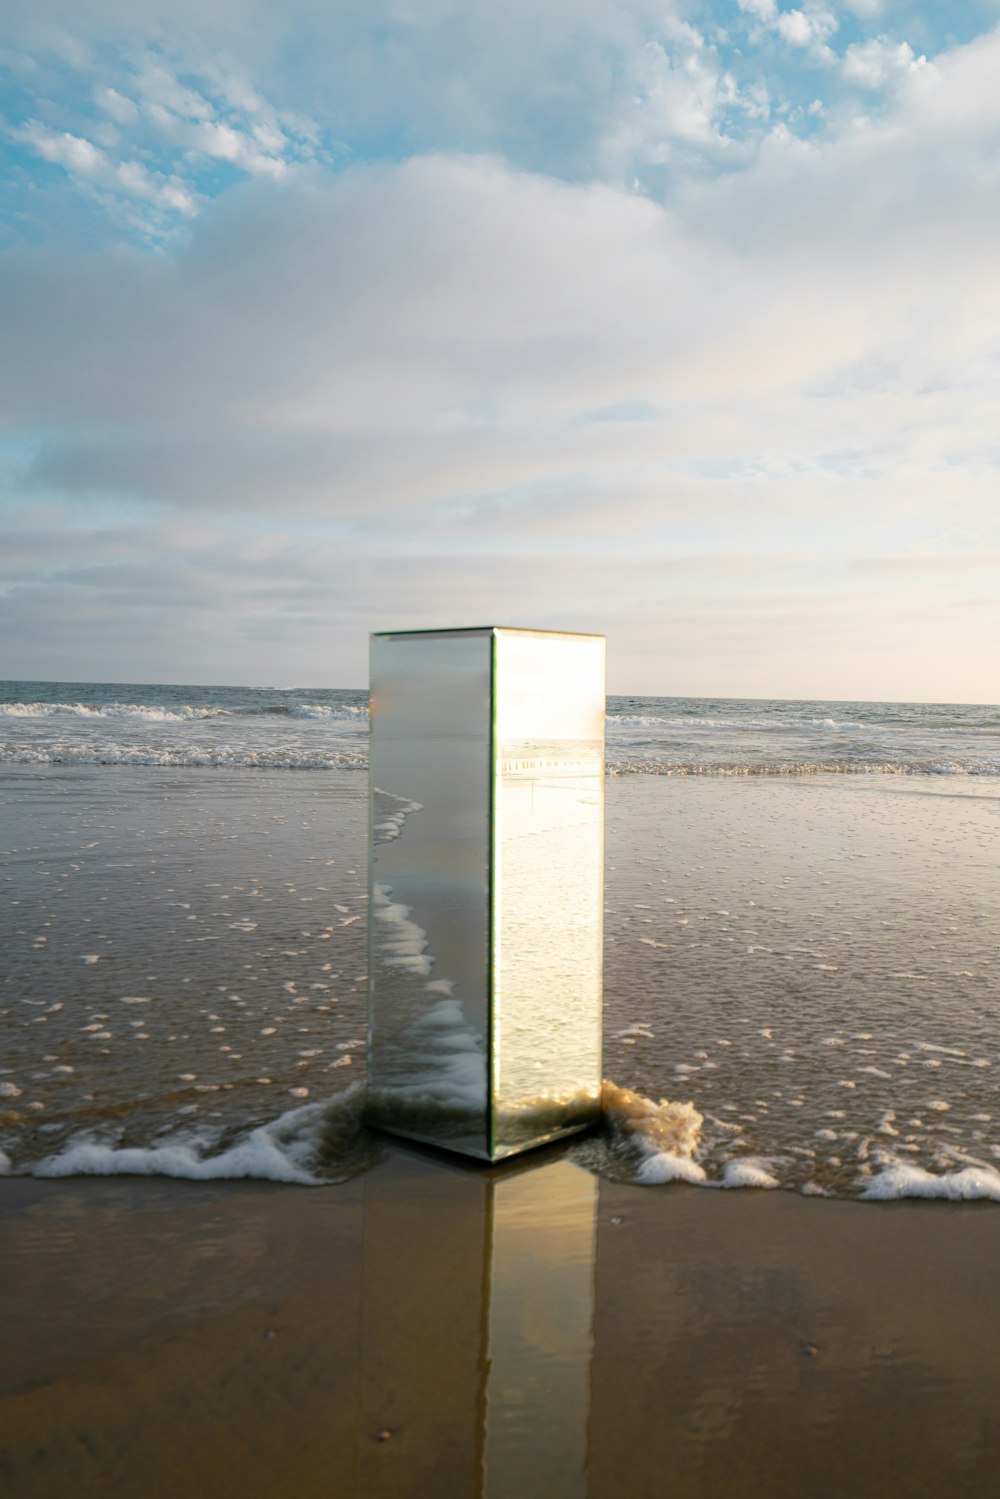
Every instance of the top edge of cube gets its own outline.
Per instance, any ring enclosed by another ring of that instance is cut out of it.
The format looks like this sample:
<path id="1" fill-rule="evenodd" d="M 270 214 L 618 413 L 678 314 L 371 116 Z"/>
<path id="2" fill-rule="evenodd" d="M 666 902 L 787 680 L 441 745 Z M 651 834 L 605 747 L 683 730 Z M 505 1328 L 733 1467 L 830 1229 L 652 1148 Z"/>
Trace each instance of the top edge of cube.
<path id="1" fill-rule="evenodd" d="M 592 632 L 568 631 L 526 627 L 489 625 L 481 626 L 371 631 L 371 639 L 424 638 L 509 634 L 541 636 L 548 638 L 574 638 L 604 641 L 606 636 Z"/>

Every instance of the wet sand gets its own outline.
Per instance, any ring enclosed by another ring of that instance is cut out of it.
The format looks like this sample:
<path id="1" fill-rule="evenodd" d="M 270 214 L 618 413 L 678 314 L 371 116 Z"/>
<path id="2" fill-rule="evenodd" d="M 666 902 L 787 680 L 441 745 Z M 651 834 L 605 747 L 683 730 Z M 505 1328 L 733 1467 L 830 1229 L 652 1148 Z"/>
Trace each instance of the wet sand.
<path id="1" fill-rule="evenodd" d="M 1000 1467 L 999 1216 L 994 1205 L 816 1200 L 781 1192 L 713 1192 L 677 1185 L 649 1190 L 595 1178 L 555 1148 L 499 1170 L 461 1168 L 436 1155 L 391 1145 L 376 1168 L 344 1184 L 308 1189 L 261 1183 L 190 1183 L 126 1178 L 0 1181 L 0 1493 L 13 1499 L 190 1496 L 611 1496 L 993 1496 Z"/>

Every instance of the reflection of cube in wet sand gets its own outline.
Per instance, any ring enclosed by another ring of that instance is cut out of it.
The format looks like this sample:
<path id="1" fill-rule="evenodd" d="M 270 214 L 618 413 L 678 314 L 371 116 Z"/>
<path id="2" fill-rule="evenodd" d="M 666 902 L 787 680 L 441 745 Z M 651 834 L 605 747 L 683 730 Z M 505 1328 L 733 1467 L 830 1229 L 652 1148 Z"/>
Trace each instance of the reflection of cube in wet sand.
<path id="1" fill-rule="evenodd" d="M 375 634 L 371 653 L 371 874 L 369 1058 L 369 1113 L 373 1124 L 490 1161 L 588 1125 L 599 1115 L 601 1056 L 605 654 L 603 637 L 500 628 Z"/>
<path id="2" fill-rule="evenodd" d="M 594 1175 L 564 1159 L 514 1161 L 492 1171 L 417 1152 L 400 1173 L 371 1172 L 365 1179 L 360 1349 L 361 1441 L 357 1492 L 391 1498 L 416 1494 L 494 1496 L 557 1494 L 569 1499 L 585 1493 L 593 1334 L 598 1183 Z"/>

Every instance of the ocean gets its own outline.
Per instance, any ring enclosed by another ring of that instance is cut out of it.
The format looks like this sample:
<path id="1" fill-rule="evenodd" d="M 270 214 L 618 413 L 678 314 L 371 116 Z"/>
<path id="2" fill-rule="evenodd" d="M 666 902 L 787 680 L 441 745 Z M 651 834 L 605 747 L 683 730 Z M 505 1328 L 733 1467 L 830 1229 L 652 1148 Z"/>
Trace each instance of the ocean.
<path id="1" fill-rule="evenodd" d="M 362 689 L 198 687 L 184 685 L 0 682 L 0 764 L 77 765 L 321 770 L 366 768 L 367 691 Z M 834 774 L 1000 777 L 1000 706 L 968 705 L 632 697 L 608 698 L 607 761 L 609 773 L 728 776 Z"/>
<path id="2" fill-rule="evenodd" d="M 608 701 L 605 1056 L 609 1133 L 573 1147 L 576 1159 L 605 1175 L 652 1184 L 682 1179 L 710 1187 L 768 1187 L 838 1197 L 1000 1198 L 1000 706 L 611 697 Z M 14 1174 L 141 1173 L 200 1178 L 246 1176 L 307 1183 L 340 1179 L 371 1166 L 381 1145 L 359 1129 L 365 1038 L 367 710 L 364 690 L 0 682 L 0 773 L 3 985 L 0 991 L 0 1167 Z"/>

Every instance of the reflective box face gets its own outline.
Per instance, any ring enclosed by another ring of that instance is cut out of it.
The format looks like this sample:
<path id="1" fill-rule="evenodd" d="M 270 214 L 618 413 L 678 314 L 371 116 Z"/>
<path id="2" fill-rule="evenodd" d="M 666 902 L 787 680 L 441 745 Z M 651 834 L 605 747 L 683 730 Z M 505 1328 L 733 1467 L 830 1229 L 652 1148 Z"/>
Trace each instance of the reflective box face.
<path id="1" fill-rule="evenodd" d="M 601 1045 L 604 698 L 604 642 L 601 637 L 492 629 L 377 635 L 372 638 L 371 782 L 372 786 L 369 1069 L 369 1116 L 382 1127 L 491 1160 L 585 1125 L 599 1114 Z"/>
<path id="2" fill-rule="evenodd" d="M 491 668 L 491 643 L 489 631 L 373 637 L 371 664 L 371 866 L 368 1065 L 371 1114 L 382 1126 L 488 1158 L 488 1117 Z"/>

